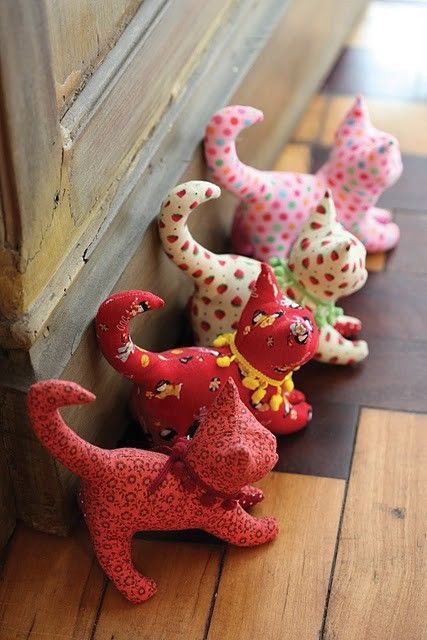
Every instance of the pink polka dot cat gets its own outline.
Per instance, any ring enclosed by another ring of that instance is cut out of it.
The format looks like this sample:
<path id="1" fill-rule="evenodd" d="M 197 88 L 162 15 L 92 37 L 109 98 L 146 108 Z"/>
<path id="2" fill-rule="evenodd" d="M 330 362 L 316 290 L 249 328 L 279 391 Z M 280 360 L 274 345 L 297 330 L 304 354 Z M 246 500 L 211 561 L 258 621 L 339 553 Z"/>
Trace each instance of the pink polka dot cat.
<path id="1" fill-rule="evenodd" d="M 60 380 L 48 380 L 32 385 L 28 395 L 29 414 L 34 431 L 45 448 L 66 467 L 81 478 L 80 501 L 98 561 L 115 586 L 127 599 L 136 604 L 148 600 L 157 590 L 154 580 L 139 573 L 132 562 L 132 538 L 137 531 L 163 530 L 202 529 L 230 543 L 244 547 L 257 546 L 273 540 L 279 531 L 274 517 L 255 517 L 245 512 L 240 503 L 242 488 L 266 475 L 277 462 L 276 438 L 260 424 L 240 400 L 235 384 L 229 379 L 208 410 L 193 439 L 180 439 L 171 448 L 169 457 L 162 453 L 129 448 L 105 450 L 86 442 L 67 426 L 58 411 L 59 407 L 88 403 L 95 399 L 93 394 L 76 384 Z"/>
<path id="2" fill-rule="evenodd" d="M 236 153 L 235 140 L 241 130 L 263 119 L 262 112 L 251 107 L 235 106 L 226 107 L 213 116 L 207 128 L 205 142 L 205 154 L 213 179 L 240 199 L 235 215 L 232 234 L 233 249 L 237 253 L 254 257 L 260 260 L 268 260 L 272 257 L 286 257 L 301 228 L 326 189 L 332 188 L 339 221 L 363 242 L 369 252 L 389 250 L 397 244 L 400 230 L 390 219 L 390 212 L 373 207 L 385 188 L 392 185 L 400 176 L 402 168 L 398 142 L 395 138 L 374 128 L 371 123 L 364 101 L 359 96 L 337 130 L 333 147 L 328 160 L 315 175 L 285 172 L 262 171 L 246 165 L 240 161 Z"/>

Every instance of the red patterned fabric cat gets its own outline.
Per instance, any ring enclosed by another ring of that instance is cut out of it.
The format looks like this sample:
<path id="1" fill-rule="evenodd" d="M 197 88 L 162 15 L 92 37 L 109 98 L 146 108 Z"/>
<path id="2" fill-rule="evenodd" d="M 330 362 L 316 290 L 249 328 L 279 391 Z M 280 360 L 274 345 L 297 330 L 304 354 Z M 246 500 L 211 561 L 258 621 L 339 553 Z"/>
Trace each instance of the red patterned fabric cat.
<path id="1" fill-rule="evenodd" d="M 96 399 L 93 394 L 72 382 L 49 380 L 32 385 L 28 395 L 29 414 L 35 432 L 44 447 L 66 467 L 81 478 L 80 501 L 99 563 L 120 592 L 133 603 L 144 602 L 156 593 L 156 585 L 153 579 L 141 575 L 133 565 L 131 550 L 133 536 L 137 531 L 201 529 L 237 546 L 256 546 L 275 539 L 278 531 L 277 521 L 271 517 L 256 518 L 245 512 L 239 503 L 241 490 L 247 483 L 259 480 L 271 470 L 277 461 L 276 441 L 273 435 L 261 426 L 240 400 L 237 390 L 232 380 L 226 382 L 207 413 L 193 439 L 179 439 L 173 447 L 169 457 L 162 453 L 128 448 L 113 450 L 102 449 L 83 440 L 67 426 L 57 410 L 62 406 L 87 403 Z"/>
<path id="2" fill-rule="evenodd" d="M 311 416 L 311 408 L 302 393 L 293 389 L 291 372 L 307 362 L 316 352 L 318 341 L 318 332 L 311 313 L 290 300 L 279 291 L 270 266 L 263 264 L 254 288 L 241 316 L 236 333 L 223 335 L 212 348 L 190 347 L 169 350 L 162 353 L 153 353 L 135 345 L 129 335 L 128 324 L 135 315 L 163 306 L 163 301 L 152 293 L 141 291 L 128 291 L 114 294 L 101 305 L 96 318 L 97 336 L 103 353 L 112 366 L 134 382 L 131 402 L 133 412 L 141 424 L 151 435 L 155 442 L 187 434 L 188 425 L 199 420 L 230 375 L 236 383 L 242 400 L 262 424 L 276 434 L 291 433 L 304 427 Z"/>

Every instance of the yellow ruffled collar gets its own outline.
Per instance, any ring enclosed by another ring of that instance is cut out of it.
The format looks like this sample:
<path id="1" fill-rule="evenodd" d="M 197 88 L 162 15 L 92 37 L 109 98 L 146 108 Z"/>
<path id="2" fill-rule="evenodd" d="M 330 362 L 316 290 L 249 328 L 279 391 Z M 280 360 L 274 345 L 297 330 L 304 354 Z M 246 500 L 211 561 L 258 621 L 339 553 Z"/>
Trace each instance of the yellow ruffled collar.
<path id="1" fill-rule="evenodd" d="M 278 381 L 265 375 L 265 374 L 253 367 L 238 350 L 235 344 L 235 333 L 226 333 L 217 337 L 213 343 L 213 346 L 218 347 L 229 346 L 233 356 L 219 356 L 216 361 L 219 367 L 224 368 L 230 366 L 233 361 L 236 361 L 245 375 L 242 381 L 243 386 L 253 391 L 251 398 L 253 404 L 256 405 L 260 403 L 266 394 L 268 386 L 272 386 L 276 388 L 276 393 L 270 397 L 270 408 L 274 411 L 278 411 L 284 402 L 287 404 L 287 400 L 283 396 L 283 391 L 289 392 L 293 390 L 294 386 L 292 378 L 293 371 L 290 371 L 282 380 Z"/>

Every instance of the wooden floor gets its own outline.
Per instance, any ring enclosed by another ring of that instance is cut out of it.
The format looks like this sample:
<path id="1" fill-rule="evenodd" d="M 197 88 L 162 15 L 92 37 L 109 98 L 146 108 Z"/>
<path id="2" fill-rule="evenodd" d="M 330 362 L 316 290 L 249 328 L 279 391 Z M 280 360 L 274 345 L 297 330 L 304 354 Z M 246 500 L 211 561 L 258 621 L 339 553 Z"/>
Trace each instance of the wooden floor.
<path id="1" fill-rule="evenodd" d="M 365 93 L 376 126 L 398 135 L 404 156 L 405 176 L 383 197 L 383 203 L 392 208 L 403 232 L 399 248 L 388 256 L 377 255 L 369 257 L 370 278 L 364 290 L 344 303 L 345 310 L 362 318 L 364 325 L 363 336 L 369 340 L 371 354 L 365 365 L 345 370 L 314 363 L 303 368 L 296 381 L 314 404 L 314 418 L 307 431 L 279 440 L 280 460 L 276 471 L 261 483 L 268 497 L 255 510 L 257 514 L 275 514 L 280 522 L 280 535 L 274 543 L 258 549 L 236 549 L 193 534 L 173 539 L 135 540 L 135 563 L 158 582 L 159 593 L 144 605 L 132 606 L 106 581 L 95 560 L 83 523 L 69 539 L 60 539 L 19 527 L 10 543 L 3 569 L 0 590 L 0 640 L 286 640 L 421 640 L 427 637 L 427 343 L 425 332 L 427 311 L 427 103 L 426 33 L 427 5 L 421 2 L 391 2 L 373 1 L 319 94 L 313 100 L 278 163 L 280 169 L 304 170 L 318 166 L 324 157 L 334 129 L 355 93 Z"/>

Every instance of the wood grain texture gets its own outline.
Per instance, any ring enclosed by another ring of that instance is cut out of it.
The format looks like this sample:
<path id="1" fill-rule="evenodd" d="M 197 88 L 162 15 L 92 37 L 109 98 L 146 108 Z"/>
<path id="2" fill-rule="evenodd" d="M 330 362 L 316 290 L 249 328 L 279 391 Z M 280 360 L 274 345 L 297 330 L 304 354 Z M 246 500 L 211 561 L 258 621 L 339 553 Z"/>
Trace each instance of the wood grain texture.
<path id="1" fill-rule="evenodd" d="M 383 251 L 382 253 L 378 253 L 368 254 L 366 257 L 366 267 L 369 273 L 376 273 L 384 270 L 386 263 L 386 255 Z"/>
<path id="2" fill-rule="evenodd" d="M 298 122 L 297 125 L 292 134 L 292 140 L 299 142 L 313 143 L 317 142 L 320 136 L 323 124 L 325 109 L 326 111 L 327 105 L 328 97 L 317 93 L 311 100 Z"/>
<path id="3" fill-rule="evenodd" d="M 278 538 L 274 542 L 262 547 L 250 549 L 229 548 L 226 555 L 208 636 L 208 640 L 250 640 L 254 639 L 275 640 L 282 638 L 289 640 L 317 640 L 319 636 L 333 557 L 344 489 L 344 481 L 312 477 L 272 473 L 260 483 L 267 496 L 264 502 L 253 511 L 256 515 L 273 514 L 278 517 L 280 529 Z"/>
<path id="4" fill-rule="evenodd" d="M 398 339 L 410 341 L 425 340 L 425 320 L 427 312 L 427 274 L 393 273 L 393 275 L 386 273 L 371 274 L 364 288 L 344 301 L 346 313 L 357 316 L 361 319 L 363 326 L 363 335 L 369 338 L 387 336 L 389 340 Z M 423 261 L 421 261 L 420 270 L 422 269 Z M 400 248 L 395 251 L 399 252 Z"/>
<path id="5" fill-rule="evenodd" d="M 427 360 L 427 341 L 422 337 L 409 340 L 384 337 L 371 337 L 362 331 L 360 336 L 368 340 L 370 352 L 368 358 L 362 363 L 353 367 L 330 366 L 315 362 L 308 363 L 295 377 L 295 385 L 303 391 L 315 407 L 317 401 L 324 400 L 326 392 L 329 401 L 405 411 L 414 411 L 427 412 L 427 396 L 425 390 L 425 364 Z M 404 325 L 404 317 L 400 320 Z"/>
<path id="6" fill-rule="evenodd" d="M 44 0 L 36 0 L 29 4 L 24 0 L 6 0 L 0 4 L 0 180 L 3 209 L 4 241 L 0 247 L 0 312 L 10 319 L 16 318 L 24 309 L 33 292 L 25 290 L 23 279 L 27 271 L 33 268 L 32 260 L 39 251 L 45 235 L 51 226 L 56 204 L 54 199 L 60 188 L 60 170 L 62 147 L 54 94 Z"/>
<path id="7" fill-rule="evenodd" d="M 226 17 L 235 0 L 218 0 L 214 3 L 200 3 L 195 0 L 172 0 L 154 17 L 153 24 L 146 28 L 144 6 L 131 25 L 137 36 L 134 43 L 118 43 L 111 57 L 107 57 L 104 64 L 111 65 L 111 76 L 93 104 L 86 104 L 87 97 L 84 91 L 62 122 L 70 134 L 71 214 L 78 225 L 84 216 L 101 200 L 114 181 L 118 181 L 129 166 L 131 158 L 148 138 L 170 103 L 183 91 L 203 51 L 207 49 L 210 41 Z M 94 77 L 88 90 L 89 96 L 98 78 Z M 191 29 L 189 32 L 189 16 L 191 14 Z M 160 63 L 167 59 L 167 64 Z"/>
<path id="8" fill-rule="evenodd" d="M 104 580 L 102 573 L 94 557 L 85 528 L 81 525 L 74 535 L 66 539 L 50 536 L 32 531 L 20 525 L 17 529 L 10 544 L 7 557 L 0 580 L 0 637 L 5 640 L 16 640 L 24 638 L 39 640 L 85 640 L 89 638 L 100 602 Z"/>
<path id="9" fill-rule="evenodd" d="M 96 0 L 77 0 L 73 2 L 66 0 L 55 0 L 46 4 L 52 55 L 52 63 L 58 106 L 61 114 L 68 107 L 77 89 L 81 89 L 87 76 L 91 74 L 94 68 L 101 63 L 107 51 L 114 45 L 124 28 L 136 11 L 142 0 L 117 0 L 101 3 Z"/>
<path id="10" fill-rule="evenodd" d="M 427 637 L 427 549 L 426 532 L 427 510 L 427 416 L 364 409 L 360 422 L 338 551 L 324 636 L 325 640 L 416 640 Z"/>
<path id="11" fill-rule="evenodd" d="M 13 487 L 3 441 L 0 432 L 0 551 L 6 544 L 15 527 L 16 516 L 15 499 Z"/>
<path id="12" fill-rule="evenodd" d="M 64 474 L 63 470 L 40 445 L 33 435 L 28 420 L 26 405 L 26 394 L 18 390 L 0 387 L 0 435 L 4 448 L 4 454 L 12 483 L 16 516 L 30 526 L 57 534 L 64 534 L 68 532 L 75 516 L 76 502 L 74 497 L 75 479 L 70 473 Z M 66 478 L 74 484 L 67 485 Z"/>
<path id="13" fill-rule="evenodd" d="M 427 274 L 427 256 L 425 248 L 425 237 L 427 229 L 427 215 L 424 213 L 419 213 L 408 211 L 397 211 L 395 219 L 401 230 L 401 238 L 397 250 L 392 253 L 388 260 L 387 269 L 391 272 L 397 272 L 407 274 Z"/>
<path id="14" fill-rule="evenodd" d="M 352 454 L 359 411 L 358 405 L 329 402 L 324 399 L 315 401 L 313 408 L 313 418 L 306 428 L 294 434 L 277 437 L 279 461 L 275 468 L 277 471 L 335 478 L 347 479 L 349 475 Z"/>
<path id="15" fill-rule="evenodd" d="M 141 640 L 202 640 L 215 588 L 223 550 L 219 546 L 136 540 L 134 544 L 134 562 L 145 574 L 155 579 L 159 590 L 152 599 L 140 606 L 136 606 L 124 600 L 123 596 L 109 583 L 92 640 Z"/>
<path id="16" fill-rule="evenodd" d="M 277 171 L 288 171 L 304 173 L 308 173 L 310 169 L 310 148 L 308 145 L 296 143 L 289 143 L 281 153 L 277 161 L 276 161 L 274 169 Z"/>

